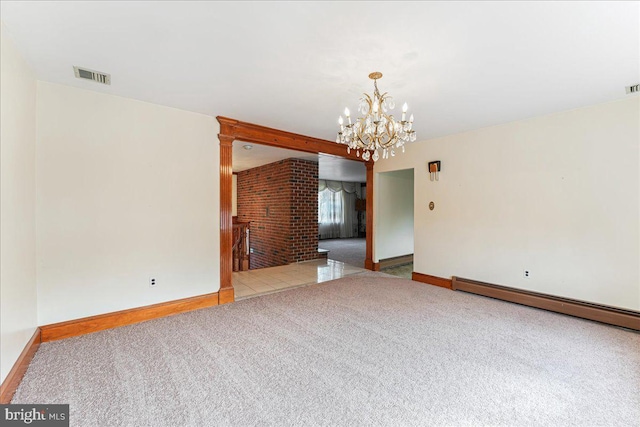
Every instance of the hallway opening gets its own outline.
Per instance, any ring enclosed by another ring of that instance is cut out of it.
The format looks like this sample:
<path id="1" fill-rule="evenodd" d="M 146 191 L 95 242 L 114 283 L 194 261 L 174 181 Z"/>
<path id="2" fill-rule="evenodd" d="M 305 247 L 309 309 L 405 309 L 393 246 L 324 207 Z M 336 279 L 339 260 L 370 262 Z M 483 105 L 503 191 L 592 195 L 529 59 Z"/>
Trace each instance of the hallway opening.
<path id="1" fill-rule="evenodd" d="M 414 236 L 414 168 L 402 170 L 378 173 L 376 183 L 379 193 L 376 202 L 376 256 L 381 271 L 410 279 L 413 271 Z"/>

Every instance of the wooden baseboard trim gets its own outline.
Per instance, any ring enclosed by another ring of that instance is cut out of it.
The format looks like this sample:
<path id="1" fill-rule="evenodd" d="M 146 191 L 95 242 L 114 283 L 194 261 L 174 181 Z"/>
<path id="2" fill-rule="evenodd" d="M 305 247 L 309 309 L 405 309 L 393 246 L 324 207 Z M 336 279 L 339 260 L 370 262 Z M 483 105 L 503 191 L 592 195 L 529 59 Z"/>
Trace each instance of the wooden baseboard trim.
<path id="1" fill-rule="evenodd" d="M 36 328 L 35 332 L 28 342 L 5 379 L 0 386 L 0 404 L 9 404 L 23 377 L 41 342 L 41 332 L 40 328 Z"/>
<path id="2" fill-rule="evenodd" d="M 374 270 L 375 266 L 375 263 L 370 259 L 365 259 L 365 269 L 371 270 L 372 271 L 376 271 Z"/>
<path id="3" fill-rule="evenodd" d="M 375 271 L 380 271 L 381 269 L 380 263 L 373 262 L 373 266 L 372 270 Z"/>
<path id="4" fill-rule="evenodd" d="M 435 276 L 414 272 L 412 274 L 412 280 L 432 285 L 449 289 L 452 289 L 452 280 Z"/>
<path id="5" fill-rule="evenodd" d="M 381 269 L 398 266 L 407 264 L 413 262 L 413 253 L 408 255 L 400 256 L 391 258 L 383 259 L 379 260 L 379 264 Z"/>
<path id="6" fill-rule="evenodd" d="M 220 305 L 234 302 L 235 300 L 235 293 L 233 288 L 226 288 L 224 289 L 220 289 L 218 294 L 219 296 L 219 302 L 218 302 Z"/>
<path id="7" fill-rule="evenodd" d="M 540 293 L 486 283 L 457 277 L 453 277 L 453 289 L 516 303 L 604 323 L 640 331 L 640 312 L 602 305 Z"/>
<path id="8" fill-rule="evenodd" d="M 87 334 L 117 327 L 124 326 L 171 315 L 218 305 L 219 301 L 218 292 L 203 295 L 120 311 L 58 323 L 41 326 L 41 342 L 47 342 Z"/>

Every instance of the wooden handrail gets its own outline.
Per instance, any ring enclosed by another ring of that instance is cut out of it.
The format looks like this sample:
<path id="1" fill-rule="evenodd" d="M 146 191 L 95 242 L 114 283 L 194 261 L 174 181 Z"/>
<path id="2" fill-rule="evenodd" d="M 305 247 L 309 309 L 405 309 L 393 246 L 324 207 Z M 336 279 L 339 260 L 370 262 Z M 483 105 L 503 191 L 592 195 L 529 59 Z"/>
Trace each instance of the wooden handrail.
<path id="1" fill-rule="evenodd" d="M 249 267 L 249 259 L 248 242 L 250 234 L 250 222 L 235 222 L 232 227 L 233 231 L 232 235 L 233 271 L 238 271 L 247 270 Z"/>

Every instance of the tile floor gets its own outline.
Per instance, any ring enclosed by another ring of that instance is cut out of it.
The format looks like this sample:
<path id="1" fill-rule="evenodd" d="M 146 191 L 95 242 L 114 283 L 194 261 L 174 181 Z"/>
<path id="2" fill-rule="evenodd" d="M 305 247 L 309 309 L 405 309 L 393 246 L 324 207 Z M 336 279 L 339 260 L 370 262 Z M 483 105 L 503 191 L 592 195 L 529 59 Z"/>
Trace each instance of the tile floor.
<path id="1" fill-rule="evenodd" d="M 232 277 L 236 300 L 242 299 L 290 288 L 337 279 L 367 270 L 357 267 L 337 261 L 324 259 L 314 260 L 287 265 L 246 271 L 234 272 Z"/>
<path id="2" fill-rule="evenodd" d="M 413 263 L 409 263 L 403 265 L 392 267 L 385 268 L 381 270 L 382 272 L 396 276 L 412 280 Z"/>

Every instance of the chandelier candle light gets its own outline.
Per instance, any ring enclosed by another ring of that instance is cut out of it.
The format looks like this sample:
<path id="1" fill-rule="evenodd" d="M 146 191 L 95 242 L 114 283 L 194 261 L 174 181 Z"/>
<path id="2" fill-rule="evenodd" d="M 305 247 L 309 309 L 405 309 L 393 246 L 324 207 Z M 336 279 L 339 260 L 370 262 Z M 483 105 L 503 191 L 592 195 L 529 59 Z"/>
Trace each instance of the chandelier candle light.
<path id="1" fill-rule="evenodd" d="M 416 133 L 412 128 L 414 118 L 412 114 L 407 122 L 406 117 L 408 107 L 405 102 L 402 108 L 402 118 L 398 122 L 391 114 L 386 113 L 395 108 L 395 102 L 386 92 L 381 95 L 377 86 L 377 79 L 382 78 L 382 73 L 374 72 L 368 75 L 374 82 L 374 93 L 372 97 L 365 93 L 359 102 L 359 110 L 364 116 L 357 119 L 352 124 L 349 109 L 345 108 L 344 112 L 347 121 L 346 125 L 341 115 L 339 119 L 340 130 L 336 139 L 337 143 L 346 144 L 348 154 L 354 148 L 358 157 L 362 149 L 362 157 L 366 162 L 371 158 L 374 162 L 379 159 L 381 150 L 383 159 L 395 156 L 395 148 L 401 148 L 404 154 L 404 143 L 416 141 Z"/>

